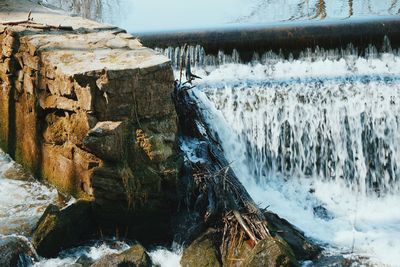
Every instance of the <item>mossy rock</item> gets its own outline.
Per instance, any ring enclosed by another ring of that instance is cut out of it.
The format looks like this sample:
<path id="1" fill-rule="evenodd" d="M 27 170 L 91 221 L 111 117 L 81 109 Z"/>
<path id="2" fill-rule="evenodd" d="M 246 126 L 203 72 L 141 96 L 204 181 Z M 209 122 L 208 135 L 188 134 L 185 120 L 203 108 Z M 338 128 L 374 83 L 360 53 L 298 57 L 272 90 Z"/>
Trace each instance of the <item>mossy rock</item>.
<path id="1" fill-rule="evenodd" d="M 90 238 L 92 232 L 94 231 L 93 226 L 94 225 L 91 213 L 91 202 L 82 200 L 79 201 L 66 208 L 61 211 L 56 205 L 49 205 L 40 219 L 33 234 L 32 242 L 39 255 L 47 257 L 52 257 L 57 255 L 62 250 L 76 245 Z"/>
<path id="2" fill-rule="evenodd" d="M 201 236 L 191 243 L 191 245 L 183 251 L 183 255 L 180 262 L 182 267 L 190 267 L 194 266 L 199 267 L 218 267 L 222 266 L 219 248 L 215 240 L 216 240 L 217 232 L 213 229 L 209 229 L 206 233 Z"/>
<path id="3" fill-rule="evenodd" d="M 252 250 L 248 256 L 243 262 L 242 266 L 247 267 L 263 267 L 267 266 L 272 267 L 295 267 L 300 266 L 296 259 L 292 250 L 286 242 L 278 238 L 271 238 L 273 237 L 259 241 L 257 244 Z"/>
<path id="4" fill-rule="evenodd" d="M 302 261 L 307 260 L 312 260 L 316 258 L 321 254 L 322 248 L 315 244 L 309 239 L 305 237 L 304 233 L 291 224 L 286 220 L 271 212 L 267 211 L 263 213 L 268 222 L 268 227 L 272 235 L 278 235 L 290 245 L 297 259 Z"/>
<path id="5" fill-rule="evenodd" d="M 135 244 L 135 245 L 119 254 L 113 254 L 105 256 L 90 266 L 92 267 L 151 267 L 152 265 L 151 259 L 145 250 L 144 247 L 139 244 Z"/>

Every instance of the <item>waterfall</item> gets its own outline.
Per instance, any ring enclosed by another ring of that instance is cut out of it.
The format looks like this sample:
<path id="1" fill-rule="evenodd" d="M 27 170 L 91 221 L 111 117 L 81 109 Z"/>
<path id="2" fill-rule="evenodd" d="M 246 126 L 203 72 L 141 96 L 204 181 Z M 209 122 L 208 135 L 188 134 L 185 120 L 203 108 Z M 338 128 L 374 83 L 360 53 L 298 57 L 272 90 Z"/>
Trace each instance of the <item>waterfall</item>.
<path id="1" fill-rule="evenodd" d="M 372 47 L 367 57 L 358 57 L 349 51 L 338 53 L 326 51 L 306 52 L 297 60 L 263 56 L 264 62 L 251 65 L 225 65 L 207 77 L 205 82 L 200 85 L 217 110 L 221 111 L 234 132 L 239 143 L 244 144 L 245 161 L 255 182 L 263 183 L 273 178 L 288 179 L 314 177 L 323 180 L 342 180 L 351 188 L 364 194 L 382 194 L 399 192 L 400 172 L 398 166 L 400 155 L 399 113 L 400 109 L 400 62 L 397 53 L 378 54 Z M 199 49 L 193 49 L 188 51 L 195 56 Z M 219 82 L 206 82 L 213 79 Z"/>
<path id="2" fill-rule="evenodd" d="M 360 54 L 353 48 L 341 51 L 306 50 L 298 59 L 288 58 L 266 53 L 261 60 L 246 65 L 233 63 L 199 67 L 193 71 L 204 78 L 193 89 L 193 99 L 201 104 L 209 129 L 219 141 L 231 166 L 256 202 L 265 206 L 284 217 L 304 231 L 309 236 L 318 240 L 331 251 L 339 251 L 347 255 L 367 256 L 369 262 L 377 265 L 386 264 L 395 266 L 399 260 L 397 252 L 399 246 L 400 230 L 399 226 L 400 214 L 396 211 L 399 202 L 400 176 L 398 163 L 400 158 L 400 55 L 387 44 L 382 53 L 371 46 Z"/>
<path id="3" fill-rule="evenodd" d="M 245 82 L 224 90 L 208 90 L 208 96 L 226 116 L 227 121 L 234 129 L 240 142 L 246 144 L 247 161 L 257 182 L 277 175 L 284 179 L 314 177 L 326 180 L 344 179 L 348 185 L 366 193 L 373 192 L 398 192 L 400 175 L 397 163 L 400 158 L 399 149 L 400 77 L 358 76 L 326 79 L 312 78 L 306 80 L 250 83 Z"/>

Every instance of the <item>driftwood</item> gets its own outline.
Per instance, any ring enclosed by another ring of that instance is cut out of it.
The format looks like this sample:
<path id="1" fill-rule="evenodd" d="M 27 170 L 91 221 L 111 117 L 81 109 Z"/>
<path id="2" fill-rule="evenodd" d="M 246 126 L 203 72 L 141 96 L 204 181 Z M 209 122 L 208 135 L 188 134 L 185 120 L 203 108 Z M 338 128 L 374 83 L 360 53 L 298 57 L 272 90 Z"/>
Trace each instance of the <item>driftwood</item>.
<path id="1" fill-rule="evenodd" d="M 20 21 L 14 21 L 4 22 L 0 22 L 1 25 L 10 26 L 18 26 L 16 25 L 23 26 L 28 28 L 32 28 L 46 30 L 62 30 L 71 31 L 74 29 L 70 26 L 54 25 L 52 25 L 37 23 L 30 21 L 26 20 L 22 20 Z"/>
<path id="2" fill-rule="evenodd" d="M 187 187 L 183 190 L 186 190 L 185 202 L 186 206 L 196 210 L 201 217 L 205 226 L 220 229 L 222 233 L 221 248 L 221 255 L 227 259 L 243 240 L 254 246 L 261 240 L 270 237 L 270 235 L 264 215 L 257 206 L 239 180 L 225 158 L 217 140 L 214 139 L 207 129 L 201 110 L 194 97 L 189 89 L 193 88 L 189 82 L 182 83 L 176 80 L 173 96 L 179 120 L 180 135 L 183 141 L 190 145 L 193 152 L 197 158 L 192 160 L 189 156 L 185 159 Z"/>
<path id="3" fill-rule="evenodd" d="M 16 26 L 18 25 L 30 28 L 40 29 L 45 30 L 50 30 L 52 29 L 57 30 L 62 30 L 71 31 L 74 29 L 70 26 L 52 25 L 51 25 L 40 23 L 33 22 L 33 18 L 31 16 L 32 12 L 30 11 L 29 10 L 28 16 L 26 20 L 11 21 L 7 21 L 1 22 L 0 20 L 0 25 L 11 26 Z"/>

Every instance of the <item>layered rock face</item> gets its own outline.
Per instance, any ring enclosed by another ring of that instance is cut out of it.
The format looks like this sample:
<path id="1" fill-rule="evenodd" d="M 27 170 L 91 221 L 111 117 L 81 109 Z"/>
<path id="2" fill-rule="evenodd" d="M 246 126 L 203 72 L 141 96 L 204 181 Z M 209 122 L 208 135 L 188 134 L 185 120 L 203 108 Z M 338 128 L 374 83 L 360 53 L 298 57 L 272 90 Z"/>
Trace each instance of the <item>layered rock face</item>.
<path id="1" fill-rule="evenodd" d="M 65 31 L 52 29 L 42 30 L 24 26 L 0 26 L 0 42 L 1 46 L 0 69 L 0 147 L 39 177 L 55 185 L 59 190 L 80 198 L 93 200 L 94 211 L 99 227 L 134 235 L 140 240 L 140 235 L 159 237 L 168 232 L 163 227 L 167 227 L 176 196 L 176 180 L 179 158 L 177 154 L 176 136 L 177 130 L 176 115 L 170 95 L 173 88 L 173 72 L 167 59 L 144 47 L 134 38 L 120 29 L 105 27 L 99 24 L 94 27 L 82 28 L 80 22 L 71 26 L 79 30 Z M 149 229 L 154 224 L 159 232 L 144 233 L 142 229 Z"/>

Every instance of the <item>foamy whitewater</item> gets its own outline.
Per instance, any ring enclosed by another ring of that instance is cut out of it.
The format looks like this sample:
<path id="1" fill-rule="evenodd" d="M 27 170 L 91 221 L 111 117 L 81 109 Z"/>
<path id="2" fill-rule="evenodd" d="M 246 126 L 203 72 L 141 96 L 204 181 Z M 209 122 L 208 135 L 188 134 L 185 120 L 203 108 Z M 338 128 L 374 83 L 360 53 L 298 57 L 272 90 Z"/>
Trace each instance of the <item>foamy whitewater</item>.
<path id="1" fill-rule="evenodd" d="M 0 150 L 0 235 L 16 234 L 23 235 L 29 234 L 32 229 L 48 204 L 55 202 L 57 195 L 57 191 L 46 186 L 36 181 L 28 174 L 22 170 L 21 166 L 12 161 L 10 157 Z"/>
<path id="2" fill-rule="evenodd" d="M 39 262 L 35 263 L 33 267 L 56 267 L 69 266 L 81 262 L 92 262 L 98 260 L 107 255 L 118 253 L 122 252 L 130 247 L 128 243 L 119 241 L 107 240 L 109 241 L 95 241 L 85 246 L 81 246 L 66 250 L 60 253 L 60 254 L 57 258 L 47 259 L 43 259 Z M 180 250 L 176 250 L 172 251 L 165 248 L 159 248 L 148 253 L 152 261 L 156 266 L 165 267 L 175 267 L 180 266 L 180 262 L 181 254 Z"/>
<path id="3" fill-rule="evenodd" d="M 363 58 L 350 53 L 342 52 L 307 53 L 297 60 L 287 60 L 274 56 L 264 58 L 263 64 L 226 64 L 194 71 L 203 78 L 192 92 L 193 98 L 200 103 L 209 127 L 220 141 L 225 154 L 232 167 L 255 201 L 283 217 L 301 229 L 309 236 L 327 248 L 326 253 L 340 254 L 348 257 L 363 258 L 365 262 L 377 265 L 400 266 L 400 214 L 399 209 L 400 173 L 397 165 L 400 158 L 400 58 L 397 51 L 383 54 L 369 53 Z"/>

